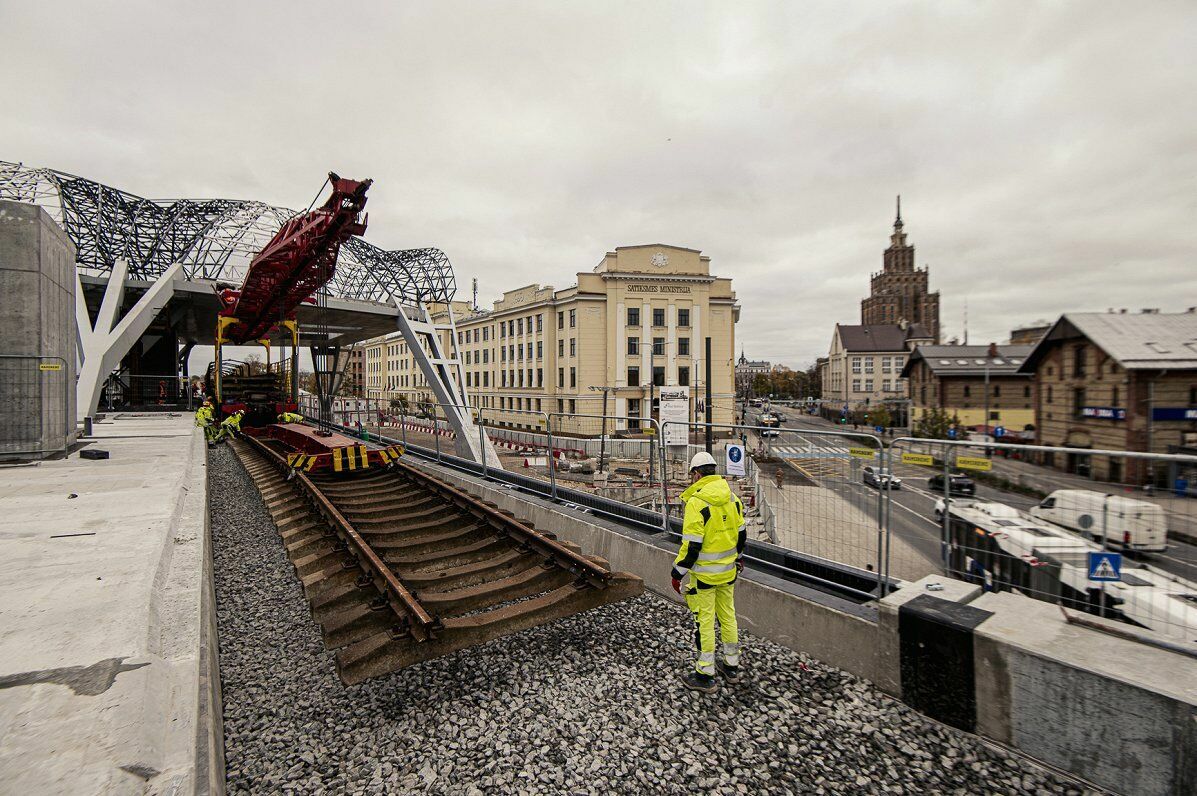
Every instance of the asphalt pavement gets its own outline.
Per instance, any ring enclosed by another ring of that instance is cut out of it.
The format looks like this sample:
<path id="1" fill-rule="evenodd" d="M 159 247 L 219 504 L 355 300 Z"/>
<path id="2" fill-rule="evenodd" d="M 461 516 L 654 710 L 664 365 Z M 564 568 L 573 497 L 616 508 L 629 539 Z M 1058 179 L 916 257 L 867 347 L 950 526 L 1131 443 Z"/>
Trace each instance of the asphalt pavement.
<path id="1" fill-rule="evenodd" d="M 852 426 L 837 425 L 794 409 L 781 409 L 784 415 L 780 437 L 763 439 L 750 433 L 752 445 L 767 445 L 774 455 L 784 459 L 825 488 L 831 489 L 860 507 L 875 511 L 880 491 L 863 483 L 861 471 L 870 461 L 843 455 L 852 447 L 861 447 L 866 435 L 877 436 L 870 431 L 858 430 L 854 439 Z M 932 493 L 927 482 L 939 469 L 898 462 L 893 469 L 901 482 L 900 488 L 893 491 L 890 509 L 890 525 L 892 532 L 933 560 L 942 560 L 941 525 L 935 518 L 934 506 L 943 493 Z M 1197 547 L 1170 538 L 1167 550 L 1161 553 L 1137 554 L 1140 560 L 1166 572 L 1191 580 L 1197 580 Z M 999 502 L 1024 511 L 1039 503 L 1034 497 L 977 483 L 977 498 Z M 760 425 L 761 409 L 747 408 L 745 423 Z M 836 432 L 831 435 L 812 434 L 812 432 Z M 826 462 L 838 462 L 837 467 Z"/>

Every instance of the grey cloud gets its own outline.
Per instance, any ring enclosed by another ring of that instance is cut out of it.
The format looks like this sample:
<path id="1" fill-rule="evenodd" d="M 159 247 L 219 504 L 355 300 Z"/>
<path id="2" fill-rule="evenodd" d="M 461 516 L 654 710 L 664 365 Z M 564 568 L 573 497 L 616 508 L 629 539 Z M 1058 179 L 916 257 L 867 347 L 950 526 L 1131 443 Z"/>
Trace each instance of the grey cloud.
<path id="1" fill-rule="evenodd" d="M 0 4 L 6 42 L 0 61 L 6 83 L 0 156 L 72 171 L 149 196 L 245 196 L 292 206 L 307 204 L 328 169 L 373 178 L 370 236 L 387 247 L 437 245 L 450 254 L 463 287 L 478 276 L 483 300 L 531 281 L 565 286 L 615 245 L 663 241 L 703 249 L 718 273 L 733 277 L 744 310 L 737 335 L 751 355 L 798 366 L 825 352 L 834 322 L 858 322 L 859 304 L 888 239 L 894 193 L 902 192 L 908 232 L 943 299 L 944 328 L 957 335 L 967 299 L 971 340 L 1002 340 L 1012 325 L 1074 309 L 1197 305 L 1194 211 L 1197 207 L 1197 13 L 1191 3 L 781 3 L 423 4 L 338 6 L 318 3 Z"/>

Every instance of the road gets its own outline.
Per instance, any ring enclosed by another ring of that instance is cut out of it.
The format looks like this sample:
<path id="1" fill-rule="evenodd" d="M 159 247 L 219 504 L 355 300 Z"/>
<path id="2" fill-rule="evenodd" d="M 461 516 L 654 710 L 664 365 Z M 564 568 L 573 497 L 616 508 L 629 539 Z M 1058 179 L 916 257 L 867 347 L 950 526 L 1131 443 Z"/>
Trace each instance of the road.
<path id="1" fill-rule="evenodd" d="M 854 504 L 875 513 L 878 500 L 878 490 L 861 482 L 861 469 L 868 461 L 841 457 L 845 450 L 853 445 L 851 427 L 838 426 L 817 417 L 801 414 L 798 409 L 781 409 L 785 417 L 781 436 L 761 441 L 755 434 L 749 434 L 753 444 L 767 444 L 770 449 L 825 488 L 831 489 Z M 941 528 L 934 515 L 934 507 L 941 494 L 932 494 L 927 485 L 927 478 L 934 473 L 931 468 L 898 462 L 894 469 L 902 487 L 892 493 L 890 524 L 894 534 L 934 560 L 941 560 Z M 1168 573 L 1191 580 L 1197 580 L 1197 547 L 1169 538 L 1167 550 L 1162 553 L 1138 554 L 1142 561 Z M 1026 511 L 1038 502 L 1034 497 L 977 484 L 977 498 L 999 502 Z M 745 423 L 759 424 L 761 409 L 747 408 Z M 837 459 L 794 459 L 810 450 L 816 455 L 839 454 Z M 821 436 L 803 431 L 836 432 L 837 436 Z M 862 429 L 858 438 L 863 443 L 865 433 Z M 1077 487 L 1075 483 L 1062 483 L 1061 486 Z"/>

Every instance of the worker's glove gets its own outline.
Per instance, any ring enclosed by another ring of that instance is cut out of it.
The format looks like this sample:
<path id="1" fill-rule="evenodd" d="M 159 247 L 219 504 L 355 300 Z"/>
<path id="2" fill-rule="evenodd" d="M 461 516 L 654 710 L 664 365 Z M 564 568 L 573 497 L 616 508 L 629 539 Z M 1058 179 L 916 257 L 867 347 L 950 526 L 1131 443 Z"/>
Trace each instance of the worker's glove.
<path id="1" fill-rule="evenodd" d="M 681 583 L 680 579 L 676 578 L 671 578 L 671 585 L 674 591 L 680 595 L 681 595 Z"/>
<path id="2" fill-rule="evenodd" d="M 737 573 L 742 573 L 744 570 L 744 564 L 743 560 L 736 560 L 736 569 Z"/>

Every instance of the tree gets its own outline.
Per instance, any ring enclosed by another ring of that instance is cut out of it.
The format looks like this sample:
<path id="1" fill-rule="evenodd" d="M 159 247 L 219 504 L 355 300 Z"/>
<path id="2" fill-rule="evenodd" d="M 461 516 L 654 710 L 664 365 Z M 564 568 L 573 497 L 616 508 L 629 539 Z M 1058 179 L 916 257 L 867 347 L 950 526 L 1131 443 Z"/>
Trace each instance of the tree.
<path id="1" fill-rule="evenodd" d="M 772 384 L 769 376 L 765 374 L 758 374 L 753 378 L 752 385 L 752 390 L 755 395 L 768 395 L 772 390 Z"/>
<path id="2" fill-rule="evenodd" d="M 266 368 L 265 364 L 259 355 L 255 354 L 250 354 L 245 357 L 244 362 L 246 368 L 246 372 L 250 375 L 258 375 L 266 372 Z"/>
<path id="3" fill-rule="evenodd" d="M 924 411 L 914 425 L 914 436 L 933 439 L 949 439 L 949 429 L 959 425 L 959 417 L 954 413 L 950 416 L 945 410 L 938 408 L 932 408 Z"/>

